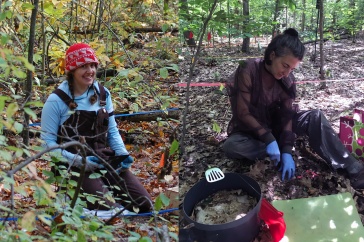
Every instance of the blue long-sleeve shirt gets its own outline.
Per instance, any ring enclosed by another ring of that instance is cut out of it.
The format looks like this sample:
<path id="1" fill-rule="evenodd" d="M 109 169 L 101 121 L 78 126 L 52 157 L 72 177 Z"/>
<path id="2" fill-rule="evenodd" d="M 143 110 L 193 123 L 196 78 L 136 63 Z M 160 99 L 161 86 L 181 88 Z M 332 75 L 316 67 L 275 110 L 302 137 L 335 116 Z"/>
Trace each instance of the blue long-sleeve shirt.
<path id="1" fill-rule="evenodd" d="M 53 93 L 48 98 L 43 107 L 41 119 L 41 139 L 45 141 L 45 145 L 49 147 L 57 145 L 57 133 L 59 128 L 70 116 L 73 112 L 69 108 L 59 96 Z M 109 147 L 114 150 L 116 155 L 124 155 L 128 154 L 123 141 L 118 130 L 114 115 L 109 117 L 108 140 Z M 96 111 L 102 108 L 99 104 L 99 99 L 93 104 L 90 103 L 90 97 L 95 93 L 92 87 L 80 96 L 74 98 L 78 106 L 74 111 L 79 110 Z M 106 92 L 106 106 L 104 107 L 107 111 L 109 113 L 113 112 L 113 106 L 111 96 L 109 90 L 105 88 Z M 71 153 L 65 150 L 53 150 L 58 151 L 69 161 L 71 161 L 75 159 L 77 155 Z M 71 97 L 68 82 L 66 80 L 60 84 L 59 88 Z M 99 92 L 99 87 L 96 81 L 94 82 L 95 87 Z"/>

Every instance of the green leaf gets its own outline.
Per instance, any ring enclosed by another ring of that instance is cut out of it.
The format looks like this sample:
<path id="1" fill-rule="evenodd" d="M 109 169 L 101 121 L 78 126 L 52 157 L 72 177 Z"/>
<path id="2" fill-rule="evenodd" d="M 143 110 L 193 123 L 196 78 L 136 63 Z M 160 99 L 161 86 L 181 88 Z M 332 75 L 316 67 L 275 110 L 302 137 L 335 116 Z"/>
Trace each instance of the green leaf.
<path id="1" fill-rule="evenodd" d="M 89 178 L 92 179 L 96 179 L 101 177 L 102 175 L 99 173 L 94 173 L 90 174 Z"/>
<path id="2" fill-rule="evenodd" d="M 10 151 L 0 150 L 0 156 L 3 160 L 10 161 L 12 160 L 12 156 L 10 152 L 8 152 Z M 4 179 L 6 179 L 5 176 Z"/>
<path id="3" fill-rule="evenodd" d="M 48 177 L 53 177 L 54 175 L 55 174 L 51 171 L 46 170 L 42 170 L 42 174 Z"/>
<path id="4" fill-rule="evenodd" d="M 76 187 L 78 183 L 79 182 L 74 180 L 70 180 L 68 181 L 69 185 L 71 185 L 72 187 Z"/>
<path id="5" fill-rule="evenodd" d="M 5 34 L 1 36 L 1 40 L 0 41 L 2 45 L 3 45 L 7 44 L 10 39 L 10 36 L 6 34 Z M 7 62 L 4 59 L 0 58 L 0 66 L 7 66 Z M 0 15 L 0 20 L 1 18 L 1 13 Z"/>
<path id="6" fill-rule="evenodd" d="M 165 67 L 164 67 L 160 69 L 160 76 L 163 78 L 167 78 L 168 76 L 168 69 Z"/>
<path id="7" fill-rule="evenodd" d="M 35 187 L 35 190 L 33 194 L 33 197 L 36 202 L 37 205 L 49 205 L 50 199 L 49 199 L 47 194 L 43 188 L 39 187 Z"/>
<path id="8" fill-rule="evenodd" d="M 5 106 L 5 101 L 11 99 L 9 97 L 5 96 L 0 96 L 0 112 L 2 112 L 4 110 Z"/>
<path id="9" fill-rule="evenodd" d="M 145 236 L 141 238 L 138 242 L 152 242 L 154 241 L 150 238 Z"/>
<path id="10" fill-rule="evenodd" d="M 88 195 L 87 197 L 86 195 L 86 200 L 91 203 L 94 204 L 96 204 L 94 203 L 100 199 L 93 196 Z"/>
<path id="11" fill-rule="evenodd" d="M 23 131 L 23 124 L 19 123 L 20 122 L 15 121 L 13 125 L 14 129 L 15 127 L 16 133 L 19 133 Z"/>
<path id="12" fill-rule="evenodd" d="M 173 70 L 177 72 L 179 71 L 179 68 L 177 64 L 171 64 L 165 68 L 172 70 Z"/>
<path id="13" fill-rule="evenodd" d="M 13 66 L 12 65 L 13 74 L 18 78 L 22 79 L 26 78 L 26 73 L 18 68 L 17 68 Z"/>
<path id="14" fill-rule="evenodd" d="M 3 6 L 3 8 L 9 7 L 12 6 L 12 1 L 6 1 Z"/>
<path id="15" fill-rule="evenodd" d="M 161 28 L 162 28 L 162 30 L 164 33 L 168 30 L 169 26 L 168 24 L 163 24 Z"/>
<path id="16" fill-rule="evenodd" d="M 34 120 L 38 119 L 37 118 L 37 116 L 35 112 L 31 109 L 27 107 L 24 107 L 24 109 L 25 113 L 26 113 Z"/>
<path id="17" fill-rule="evenodd" d="M 219 92 L 220 90 L 220 92 L 226 87 L 222 84 L 220 84 Z"/>
<path id="18" fill-rule="evenodd" d="M 7 118 L 12 118 L 14 114 L 18 111 L 18 107 L 19 108 L 17 103 L 15 102 L 11 103 L 10 103 L 6 111 Z"/>
<path id="19" fill-rule="evenodd" d="M 66 224 L 74 225 L 75 223 L 73 219 L 71 219 L 73 218 L 65 215 L 63 215 L 62 218 L 63 222 Z"/>
<path id="20" fill-rule="evenodd" d="M 24 57 L 20 56 L 21 57 L 17 57 L 24 65 L 28 70 L 33 71 L 35 70 L 34 66 L 27 61 L 29 60 Z"/>
<path id="21" fill-rule="evenodd" d="M 222 132 L 221 131 L 221 129 L 219 125 L 214 121 L 212 129 L 214 129 L 212 130 L 218 133 Z"/>
<path id="22" fill-rule="evenodd" d="M 34 54 L 33 57 L 33 61 L 36 63 L 40 63 L 42 59 L 42 56 L 39 54 Z"/>
<path id="23" fill-rule="evenodd" d="M 0 205 L 0 210 L 10 213 L 13 213 L 12 209 L 9 208 L 2 205 Z"/>
<path id="24" fill-rule="evenodd" d="M 22 229 L 23 229 L 30 232 L 34 230 L 35 227 L 36 215 L 34 211 L 27 211 L 29 212 L 25 213 L 21 221 L 21 225 Z"/>
<path id="25" fill-rule="evenodd" d="M 100 226 L 100 224 L 95 221 L 91 221 L 89 225 L 90 230 L 92 231 L 96 231 Z"/>
<path id="26" fill-rule="evenodd" d="M 1 12 L 0 15 L 0 22 L 4 20 L 6 17 L 6 16 L 5 12 Z"/>
<path id="27" fill-rule="evenodd" d="M 162 193 L 160 193 L 156 199 L 154 206 L 154 208 L 156 211 L 160 211 L 163 206 L 164 204 L 164 206 L 168 206 L 170 202 L 170 199 L 167 197 Z"/>
<path id="28" fill-rule="evenodd" d="M 177 234 L 173 232 L 169 232 L 170 237 L 177 241 L 178 241 L 179 238 Z"/>
<path id="29" fill-rule="evenodd" d="M 171 145 L 169 153 L 171 157 L 178 149 L 179 147 L 179 142 L 175 139 L 174 139 Z"/>
<path id="30" fill-rule="evenodd" d="M 170 204 L 170 200 L 166 195 L 165 197 L 164 193 L 160 193 L 160 195 L 158 196 L 160 196 L 162 201 L 165 206 L 168 206 Z"/>
<path id="31" fill-rule="evenodd" d="M 123 78 L 127 78 L 129 73 L 129 69 L 126 69 L 118 72 L 118 76 L 122 77 Z"/>
<path id="32" fill-rule="evenodd" d="M 6 18 L 11 19 L 13 14 L 11 11 L 5 11 Z"/>
<path id="33" fill-rule="evenodd" d="M 96 236 L 100 238 L 104 238 L 106 242 L 107 241 L 111 241 L 115 239 L 113 235 L 114 234 L 112 234 L 107 231 L 101 231 L 97 230 L 94 232 L 95 236 Z"/>
<path id="34" fill-rule="evenodd" d="M 80 173 L 78 172 L 72 171 L 70 172 L 72 176 L 74 176 L 79 177 L 80 175 Z"/>
<path id="35" fill-rule="evenodd" d="M 128 232 L 134 237 L 138 239 L 141 238 L 141 235 L 138 233 L 131 231 Z"/>
<path id="36" fill-rule="evenodd" d="M 81 229 L 80 228 L 77 232 L 77 241 L 80 242 L 86 242 L 86 237 L 84 231 Z"/>
<path id="37" fill-rule="evenodd" d="M 34 9 L 34 6 L 30 3 L 23 3 L 21 7 L 23 10 L 30 10 Z"/>

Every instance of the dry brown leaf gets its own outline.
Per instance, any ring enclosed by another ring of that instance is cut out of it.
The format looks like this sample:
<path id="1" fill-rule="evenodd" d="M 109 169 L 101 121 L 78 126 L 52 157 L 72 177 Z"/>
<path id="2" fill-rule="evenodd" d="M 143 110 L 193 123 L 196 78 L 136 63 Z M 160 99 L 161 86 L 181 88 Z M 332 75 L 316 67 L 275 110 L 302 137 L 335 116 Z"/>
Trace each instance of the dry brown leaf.
<path id="1" fill-rule="evenodd" d="M 250 166 L 250 171 L 247 173 L 253 178 L 257 178 L 262 176 L 267 168 L 266 165 L 263 160 L 259 160 L 255 162 L 255 164 Z"/>

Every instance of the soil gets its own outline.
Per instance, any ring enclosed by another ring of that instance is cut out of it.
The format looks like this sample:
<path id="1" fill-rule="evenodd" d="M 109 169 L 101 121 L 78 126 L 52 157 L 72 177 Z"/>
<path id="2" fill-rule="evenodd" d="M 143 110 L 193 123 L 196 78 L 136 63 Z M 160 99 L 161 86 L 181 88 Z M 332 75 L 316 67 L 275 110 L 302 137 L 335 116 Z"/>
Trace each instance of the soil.
<path id="1" fill-rule="evenodd" d="M 293 154 L 296 165 L 296 175 L 294 179 L 282 181 L 280 177 L 281 175 L 269 159 L 252 161 L 246 160 L 232 160 L 227 158 L 222 151 L 223 142 L 227 138 L 226 131 L 231 115 L 230 107 L 225 89 L 218 86 L 212 87 L 190 87 L 189 109 L 186 119 L 186 134 L 184 140 L 185 151 L 181 159 L 179 174 L 180 200 L 183 201 L 186 192 L 204 176 L 204 171 L 209 167 L 218 167 L 225 172 L 233 172 L 242 173 L 251 177 L 257 181 L 261 187 L 263 197 L 269 201 L 314 197 L 347 192 L 351 193 L 362 221 L 364 223 L 364 196 L 362 191 L 354 190 L 351 186 L 347 174 L 340 170 L 333 170 L 319 157 L 311 150 L 305 137 L 299 137 L 296 141 Z M 352 113 L 354 108 L 364 109 L 364 37 L 360 36 L 355 43 L 348 39 L 333 42 L 329 41 L 324 43 L 324 57 L 326 82 L 318 82 L 320 74 L 319 45 L 317 44 L 317 55 L 314 44 L 306 45 L 307 52 L 303 62 L 294 72 L 297 82 L 298 95 L 297 102 L 301 110 L 310 109 L 322 109 L 335 131 L 339 133 L 339 117 Z M 265 51 L 253 47 L 250 54 L 239 53 L 239 46 L 229 48 L 228 45 L 221 45 L 204 49 L 194 71 L 192 82 L 206 82 L 211 83 L 224 82 L 229 75 L 237 68 L 238 61 L 247 57 L 262 56 Z M 192 58 L 189 53 L 185 52 L 179 65 L 181 70 L 181 82 L 186 82 Z M 262 227 L 262 231 L 255 241 L 269 241 L 269 234 L 266 228 Z M 180 103 L 186 106 L 186 87 L 180 87 Z M 181 216 L 180 229 L 189 228 Z"/>

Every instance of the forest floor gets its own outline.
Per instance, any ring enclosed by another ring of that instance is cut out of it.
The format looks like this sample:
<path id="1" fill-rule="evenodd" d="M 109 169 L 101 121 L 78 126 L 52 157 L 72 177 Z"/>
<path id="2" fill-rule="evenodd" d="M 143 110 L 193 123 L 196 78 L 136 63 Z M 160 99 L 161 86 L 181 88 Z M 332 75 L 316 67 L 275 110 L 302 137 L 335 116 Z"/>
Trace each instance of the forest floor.
<path id="1" fill-rule="evenodd" d="M 333 171 L 324 161 L 311 151 L 305 138 L 297 139 L 293 155 L 296 162 L 296 177 L 288 181 L 281 181 L 279 172 L 268 159 L 253 162 L 228 159 L 223 153 L 222 146 L 227 137 L 226 131 L 231 115 L 230 107 L 226 91 L 218 85 L 208 87 L 194 86 L 190 88 L 190 104 L 187 116 L 187 130 L 185 138 L 185 152 L 180 162 L 179 174 L 180 202 L 184 199 L 186 192 L 203 177 L 207 167 L 218 167 L 225 172 L 243 173 L 253 178 L 259 183 L 264 198 L 269 201 L 313 197 L 346 192 L 351 192 L 362 222 L 364 223 L 364 193 L 353 189 L 346 174 L 340 171 Z M 298 97 L 297 102 L 301 110 L 314 109 L 321 109 L 331 123 L 336 132 L 339 132 L 339 122 L 340 116 L 349 115 L 355 108 L 364 109 L 364 37 L 360 37 L 354 44 L 350 39 L 324 42 L 326 87 L 323 82 L 316 82 L 319 78 L 319 47 L 317 43 L 317 58 L 314 58 L 315 48 L 314 44 L 306 44 L 307 53 L 303 61 L 294 73 L 297 80 Z M 239 45 L 232 47 L 217 44 L 213 47 L 202 49 L 201 56 L 194 70 L 192 83 L 223 83 L 226 79 L 238 66 L 238 61 L 248 57 L 262 56 L 265 51 L 252 48 L 250 55 L 239 53 Z M 181 70 L 181 82 L 187 82 L 191 59 L 190 50 L 187 48 L 179 65 Z M 186 87 L 180 87 L 180 102 L 185 105 Z M 265 235 L 260 234 L 255 241 L 268 241 L 260 238 Z M 182 219 L 181 228 L 186 225 Z M 221 128 L 221 132 L 217 129 L 217 125 Z M 361 81 L 347 79 L 361 79 Z"/>

